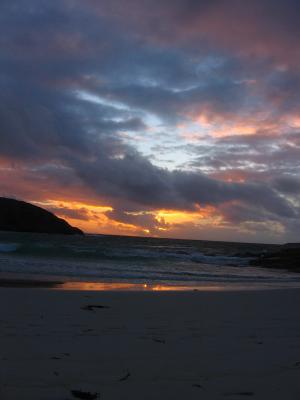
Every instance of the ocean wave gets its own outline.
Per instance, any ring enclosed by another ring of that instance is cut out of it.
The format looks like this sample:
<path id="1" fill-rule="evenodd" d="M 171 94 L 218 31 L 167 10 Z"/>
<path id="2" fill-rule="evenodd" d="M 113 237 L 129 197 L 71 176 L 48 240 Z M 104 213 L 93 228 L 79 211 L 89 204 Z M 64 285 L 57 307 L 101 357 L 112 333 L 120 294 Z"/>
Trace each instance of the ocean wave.
<path id="1" fill-rule="evenodd" d="M 16 252 L 19 246 L 17 243 L 0 243 L 0 253 L 11 253 Z"/>
<path id="2" fill-rule="evenodd" d="M 15 273 L 51 276 L 58 276 L 66 278 L 79 279 L 86 278 L 98 281 L 103 280 L 135 282 L 139 283 L 164 282 L 176 282 L 185 284 L 207 282 L 248 282 L 299 282 L 300 275 L 295 276 L 283 271 L 273 271 L 249 266 L 249 261 L 256 254 L 260 254 L 264 248 L 260 245 L 203 242 L 174 240 L 170 239 L 138 238 L 93 236 L 79 237 L 67 237 L 62 240 L 61 236 L 52 235 L 4 233 L 0 233 L 0 273 Z"/>
<path id="3" fill-rule="evenodd" d="M 190 265 L 183 265 L 181 271 L 178 265 L 166 269 L 147 266 L 127 264 L 107 263 L 102 264 L 89 262 L 78 262 L 62 260 L 49 260 L 16 258 L 15 256 L 6 255 L 0 258 L 0 272 L 13 272 L 17 273 L 53 276 L 60 276 L 66 278 L 83 278 L 101 280 L 112 280 L 142 283 L 160 282 L 195 283 L 207 282 L 218 283 L 234 283 L 268 282 L 269 283 L 287 282 L 300 283 L 300 276 L 282 272 L 266 270 L 252 267 L 244 268 L 239 269 L 235 267 L 212 267 L 207 264 L 199 265 L 197 270 Z"/>
<path id="4" fill-rule="evenodd" d="M 103 243 L 93 243 L 89 244 L 83 243 L 69 243 L 63 244 L 55 242 L 28 241 L 19 244 L 13 243 L 0 243 L 0 252 L 15 252 L 21 256 L 53 258 L 90 260 L 96 262 L 108 261 L 142 263 L 158 263 L 165 262 L 180 263 L 185 262 L 198 264 L 225 265 L 231 265 L 242 266 L 247 265 L 250 259 L 249 257 L 242 257 L 226 255 L 208 255 L 193 247 L 183 246 L 144 246 L 146 247 L 138 246 L 127 247 L 121 246 L 104 246 Z"/>
<path id="5" fill-rule="evenodd" d="M 246 265 L 248 264 L 251 257 L 247 257 L 229 256 L 207 255 L 199 253 L 191 256 L 191 261 L 199 263 L 203 263 L 217 265 L 236 265 L 241 266 Z"/>

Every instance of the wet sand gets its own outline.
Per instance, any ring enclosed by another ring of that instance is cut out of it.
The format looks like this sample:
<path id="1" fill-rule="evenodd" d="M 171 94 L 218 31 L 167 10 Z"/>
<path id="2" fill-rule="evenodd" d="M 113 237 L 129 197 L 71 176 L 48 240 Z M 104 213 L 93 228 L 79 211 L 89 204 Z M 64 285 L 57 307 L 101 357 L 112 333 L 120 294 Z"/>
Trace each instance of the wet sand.
<path id="1" fill-rule="evenodd" d="M 239 291 L 231 292 L 135 292 L 57 291 L 53 289 L 0 287 L 0 398 L 4 400 L 60 400 L 75 399 L 76 389 L 82 393 L 99 394 L 96 398 L 103 399 L 223 399 L 300 399 L 300 321 L 299 316 L 300 290 Z"/>
<path id="2" fill-rule="evenodd" d="M 0 288 L 3 287 L 20 288 L 18 287 L 29 288 L 58 288 L 65 283 L 61 281 L 53 281 L 39 280 L 17 279 L 12 279 L 0 278 Z"/>

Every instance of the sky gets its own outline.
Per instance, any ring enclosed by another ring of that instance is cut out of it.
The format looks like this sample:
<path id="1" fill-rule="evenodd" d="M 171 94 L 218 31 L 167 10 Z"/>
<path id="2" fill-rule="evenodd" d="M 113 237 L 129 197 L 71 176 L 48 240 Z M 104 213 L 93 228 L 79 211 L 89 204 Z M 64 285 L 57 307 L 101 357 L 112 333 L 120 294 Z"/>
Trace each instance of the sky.
<path id="1" fill-rule="evenodd" d="M 22 199 L 44 207 L 88 232 L 111 234 L 278 243 L 299 241 L 300 229 L 300 4 L 298 0 L 252 0 L 248 2 L 236 0 L 57 0 L 0 0 L 0 196 Z"/>

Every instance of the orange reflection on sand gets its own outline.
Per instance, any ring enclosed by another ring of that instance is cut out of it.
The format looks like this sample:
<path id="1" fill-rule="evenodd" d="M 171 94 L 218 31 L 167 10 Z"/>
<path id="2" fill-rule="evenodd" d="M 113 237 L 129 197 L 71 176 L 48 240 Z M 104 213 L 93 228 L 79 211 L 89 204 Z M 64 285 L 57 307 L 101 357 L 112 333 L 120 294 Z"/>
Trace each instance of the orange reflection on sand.
<path id="1" fill-rule="evenodd" d="M 175 291 L 217 291 L 224 290 L 224 287 L 218 286 L 217 285 L 213 286 L 175 286 L 159 285 L 155 285 L 149 288 L 149 290 L 154 291 L 168 291 L 166 292 Z"/>
<path id="2" fill-rule="evenodd" d="M 144 285 L 140 284 L 118 283 L 96 282 L 65 282 L 60 285 L 59 286 L 58 288 L 62 290 L 69 290 L 92 291 L 105 291 L 126 290 L 134 290 L 132 289 L 142 290 L 144 289 Z"/>
<path id="3" fill-rule="evenodd" d="M 200 286 L 168 285 L 154 284 L 154 285 L 145 283 L 143 284 L 133 283 L 99 282 L 64 282 L 55 287 L 55 289 L 65 290 L 84 291 L 146 291 L 150 292 L 153 291 L 157 292 L 166 291 L 193 291 L 198 290 L 213 291 L 217 291 L 225 289 L 218 286 L 208 286 L 198 287 Z"/>

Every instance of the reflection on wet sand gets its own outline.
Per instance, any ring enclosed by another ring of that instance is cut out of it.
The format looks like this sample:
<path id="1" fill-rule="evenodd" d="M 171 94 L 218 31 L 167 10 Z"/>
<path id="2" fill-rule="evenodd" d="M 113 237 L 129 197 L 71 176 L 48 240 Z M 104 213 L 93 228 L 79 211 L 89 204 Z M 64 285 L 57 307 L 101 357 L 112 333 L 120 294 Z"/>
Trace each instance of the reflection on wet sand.
<path id="1" fill-rule="evenodd" d="M 155 292 L 161 292 L 214 291 L 236 291 L 270 289 L 283 288 L 287 287 L 282 284 L 276 287 L 273 285 L 262 284 L 258 285 L 257 283 L 250 284 L 230 283 L 217 284 L 209 282 L 203 282 L 193 285 L 181 285 L 146 283 L 110 282 L 80 281 L 60 280 L 59 277 L 48 277 L 48 279 L 44 279 L 38 280 L 34 277 L 30 275 L 22 275 L 16 279 L 15 274 L 6 274 L 2 277 L 0 273 L 0 287 L 22 287 L 69 291 L 132 291 Z"/>
<path id="2" fill-rule="evenodd" d="M 126 283 L 104 282 L 65 282 L 56 286 L 55 289 L 68 290 L 96 291 L 136 291 L 183 291 L 204 290 L 215 291 L 224 290 L 224 288 L 217 286 L 207 286 L 203 287 L 195 286 L 182 286 L 154 284 L 150 284 Z"/>

